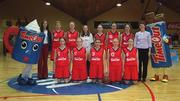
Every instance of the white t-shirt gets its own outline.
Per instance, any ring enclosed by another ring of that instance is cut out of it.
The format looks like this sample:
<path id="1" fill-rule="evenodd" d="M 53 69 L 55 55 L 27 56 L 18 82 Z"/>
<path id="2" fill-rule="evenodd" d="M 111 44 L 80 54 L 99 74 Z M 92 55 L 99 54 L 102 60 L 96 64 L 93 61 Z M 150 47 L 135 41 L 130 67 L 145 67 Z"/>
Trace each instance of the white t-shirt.
<path id="1" fill-rule="evenodd" d="M 89 34 L 91 35 L 87 36 L 82 37 L 81 35 L 81 37 L 83 41 L 83 47 L 87 49 L 85 50 L 88 52 L 90 52 L 91 47 L 91 43 L 93 43 L 93 37 L 91 33 Z"/>
<path id="2" fill-rule="evenodd" d="M 44 30 L 45 37 L 44 40 L 44 44 L 48 44 L 48 31 L 46 30 Z"/>

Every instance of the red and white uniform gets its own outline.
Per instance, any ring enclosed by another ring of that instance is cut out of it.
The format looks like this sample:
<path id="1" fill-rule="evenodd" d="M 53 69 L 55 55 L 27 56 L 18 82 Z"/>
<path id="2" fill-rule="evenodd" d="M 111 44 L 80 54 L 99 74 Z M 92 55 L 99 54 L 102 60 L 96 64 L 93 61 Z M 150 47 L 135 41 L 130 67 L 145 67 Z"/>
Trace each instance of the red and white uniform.
<path id="1" fill-rule="evenodd" d="M 93 79 L 102 79 L 103 77 L 104 71 L 103 60 L 103 56 L 104 50 L 105 49 L 101 48 L 98 50 L 94 49 L 96 48 L 91 48 L 90 55 L 91 53 L 90 66 L 90 78 Z"/>
<path id="2" fill-rule="evenodd" d="M 95 36 L 95 39 L 99 39 L 100 40 L 102 44 L 101 47 L 105 49 L 105 47 L 106 43 L 105 45 L 106 35 L 104 33 L 100 35 L 99 34 L 95 34 L 94 38 Z"/>
<path id="3" fill-rule="evenodd" d="M 64 31 L 63 30 L 61 31 L 57 32 L 59 31 L 54 31 L 53 34 L 52 45 L 52 49 L 50 57 L 51 60 L 54 60 L 54 53 L 55 49 L 57 49 L 60 45 L 59 39 L 63 37 L 64 37 Z"/>
<path id="4" fill-rule="evenodd" d="M 72 80 L 76 81 L 81 80 L 86 80 L 87 79 L 87 75 L 86 62 L 86 49 L 85 48 L 81 48 L 79 51 L 77 48 L 74 48 L 73 51 L 73 61 L 72 76 Z"/>
<path id="5" fill-rule="evenodd" d="M 78 37 L 78 32 L 76 31 L 73 32 L 69 31 L 67 33 L 67 48 L 68 46 L 71 50 L 76 47 L 76 40 Z"/>
<path id="6" fill-rule="evenodd" d="M 136 48 L 132 48 L 132 50 L 130 50 L 126 48 L 124 49 L 125 57 L 124 72 L 124 79 L 127 80 L 138 80 L 138 69 L 137 54 L 137 49 Z"/>
<path id="7" fill-rule="evenodd" d="M 114 38 L 119 38 L 119 34 L 118 31 L 114 32 L 114 33 L 110 31 L 106 34 L 108 34 L 108 49 L 112 48 L 113 44 L 112 43 Z"/>
<path id="8" fill-rule="evenodd" d="M 121 55 L 122 51 L 121 48 L 119 48 L 116 50 L 115 51 L 112 47 L 110 50 L 109 48 L 109 78 L 111 82 L 117 82 L 122 80 L 122 62 Z"/>
<path id="9" fill-rule="evenodd" d="M 128 40 L 130 39 L 134 39 L 134 36 L 131 32 L 128 36 L 127 34 L 123 32 L 122 35 L 122 40 L 121 47 L 123 48 L 127 48 L 128 46 Z"/>
<path id="10" fill-rule="evenodd" d="M 70 74 L 70 70 L 69 72 L 70 67 L 70 63 L 68 55 L 69 51 L 69 50 L 67 47 L 62 50 L 59 48 L 56 49 L 56 53 L 55 66 L 55 77 L 58 78 L 69 78 Z"/>

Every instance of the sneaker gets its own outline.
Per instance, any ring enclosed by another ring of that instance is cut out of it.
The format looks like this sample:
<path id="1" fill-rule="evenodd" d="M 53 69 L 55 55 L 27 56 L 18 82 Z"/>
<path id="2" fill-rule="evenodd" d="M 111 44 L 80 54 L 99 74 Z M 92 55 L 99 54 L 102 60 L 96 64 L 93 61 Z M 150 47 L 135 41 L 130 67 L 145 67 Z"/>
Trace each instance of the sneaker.
<path id="1" fill-rule="evenodd" d="M 159 75 L 154 75 L 154 77 L 150 78 L 150 81 L 159 81 Z"/>
<path id="2" fill-rule="evenodd" d="M 164 75 L 162 80 L 161 81 L 165 83 L 169 82 L 168 81 L 168 75 Z"/>
<path id="3" fill-rule="evenodd" d="M 28 81 L 28 80 L 22 77 L 22 74 L 20 74 L 17 79 L 18 85 L 26 85 Z"/>
<path id="4" fill-rule="evenodd" d="M 35 79 L 29 78 L 28 79 L 27 84 L 30 85 L 36 85 L 37 84 Z"/>

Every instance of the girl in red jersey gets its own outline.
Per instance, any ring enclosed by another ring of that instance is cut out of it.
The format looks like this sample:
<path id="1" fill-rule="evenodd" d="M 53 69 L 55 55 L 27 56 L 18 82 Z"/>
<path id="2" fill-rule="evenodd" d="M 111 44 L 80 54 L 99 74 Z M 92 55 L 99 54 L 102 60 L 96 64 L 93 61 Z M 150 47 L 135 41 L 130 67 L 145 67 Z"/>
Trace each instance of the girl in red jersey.
<path id="1" fill-rule="evenodd" d="M 87 77 L 86 61 L 87 59 L 86 49 L 84 47 L 83 49 L 82 42 L 83 40 L 81 38 L 77 38 L 77 42 L 76 40 L 77 47 L 74 48 L 72 52 L 72 62 L 73 60 L 72 64 L 73 68 L 72 66 L 72 81 L 76 81 L 74 82 L 81 81 L 86 81 Z"/>
<path id="2" fill-rule="evenodd" d="M 122 61 L 121 56 L 122 58 L 122 54 L 121 50 L 122 51 L 120 47 L 119 46 L 119 42 L 118 38 L 114 38 L 113 41 L 113 47 L 109 49 L 108 48 L 107 57 L 108 61 L 107 61 L 109 69 L 109 80 L 112 82 L 120 82 L 122 79 Z"/>
<path id="3" fill-rule="evenodd" d="M 64 37 L 64 32 L 61 28 L 61 24 L 60 21 L 56 21 L 56 24 L 54 32 L 53 30 L 52 39 L 52 49 L 50 58 L 53 62 L 54 58 L 54 53 L 55 49 L 59 47 L 60 46 L 59 39 L 63 37 Z"/>
<path id="4" fill-rule="evenodd" d="M 128 24 L 126 24 L 124 30 L 124 31 L 121 35 L 121 48 L 127 48 L 128 46 L 128 40 L 130 39 L 134 39 L 134 35 L 130 32 L 130 25 Z"/>
<path id="5" fill-rule="evenodd" d="M 128 42 L 128 47 L 126 48 L 124 48 L 124 59 L 125 57 L 124 62 L 124 76 L 125 84 L 128 84 L 131 79 L 135 85 L 136 84 L 138 79 L 138 53 L 137 49 L 133 46 L 134 44 L 133 39 L 129 39 Z"/>
<path id="6" fill-rule="evenodd" d="M 101 43 L 100 39 L 96 39 L 94 43 L 94 47 L 92 49 L 91 47 L 90 55 L 89 60 L 90 58 L 90 77 L 92 80 L 92 82 L 100 82 L 101 84 L 104 74 L 104 68 L 106 63 L 105 58 L 105 53 L 106 55 L 104 48 L 101 48 Z"/>
<path id="7" fill-rule="evenodd" d="M 69 81 L 70 73 L 70 51 L 66 46 L 65 40 L 66 39 L 62 38 L 60 40 L 60 46 L 55 50 L 54 59 L 55 57 L 54 65 L 55 69 L 54 67 L 55 74 L 56 75 L 54 75 L 58 82 L 63 82 L 67 83 Z"/>
<path id="8" fill-rule="evenodd" d="M 100 40 L 102 44 L 101 47 L 105 49 L 106 47 L 104 46 L 106 46 L 105 42 L 106 38 L 106 36 L 103 32 L 103 28 L 101 24 L 99 26 L 98 24 L 97 31 L 99 31 L 95 34 L 94 38 L 97 39 L 99 39 Z"/>
<path id="9" fill-rule="evenodd" d="M 113 44 L 113 39 L 116 38 L 119 40 L 120 40 L 120 34 L 117 30 L 117 26 L 116 23 L 112 23 L 111 30 L 112 31 L 107 32 L 107 36 L 106 39 L 107 37 L 106 41 L 107 39 L 106 45 L 107 43 L 107 47 L 108 49 L 112 48 Z"/>
<path id="10" fill-rule="evenodd" d="M 79 36 L 79 32 L 75 30 L 75 23 L 74 22 L 70 22 L 69 25 L 69 29 L 70 27 L 69 31 L 66 32 L 67 46 L 70 50 L 71 50 L 76 47 L 76 40 Z"/>

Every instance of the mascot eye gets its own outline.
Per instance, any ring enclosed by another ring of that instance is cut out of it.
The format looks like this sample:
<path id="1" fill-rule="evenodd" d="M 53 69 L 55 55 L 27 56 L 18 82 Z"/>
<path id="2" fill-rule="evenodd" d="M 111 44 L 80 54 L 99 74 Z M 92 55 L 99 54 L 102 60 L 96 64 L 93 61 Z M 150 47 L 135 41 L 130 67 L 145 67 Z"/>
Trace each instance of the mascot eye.
<path id="1" fill-rule="evenodd" d="M 34 45 L 32 50 L 35 51 L 37 51 L 39 47 L 39 46 L 40 45 L 36 44 Z"/>
<path id="2" fill-rule="evenodd" d="M 22 41 L 21 46 L 22 49 L 26 49 L 27 47 L 27 42 L 26 41 Z"/>

